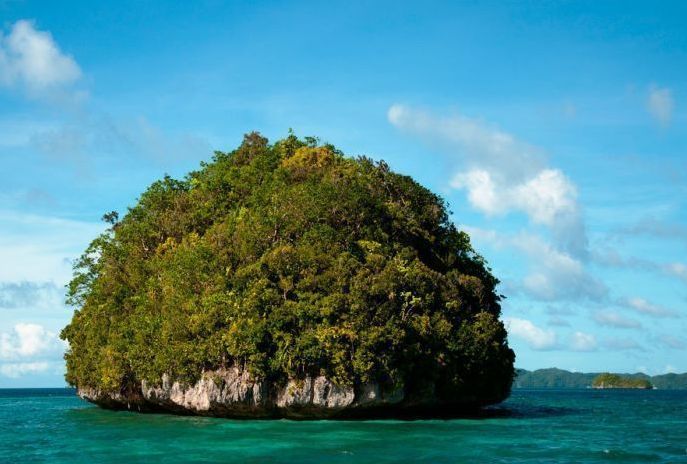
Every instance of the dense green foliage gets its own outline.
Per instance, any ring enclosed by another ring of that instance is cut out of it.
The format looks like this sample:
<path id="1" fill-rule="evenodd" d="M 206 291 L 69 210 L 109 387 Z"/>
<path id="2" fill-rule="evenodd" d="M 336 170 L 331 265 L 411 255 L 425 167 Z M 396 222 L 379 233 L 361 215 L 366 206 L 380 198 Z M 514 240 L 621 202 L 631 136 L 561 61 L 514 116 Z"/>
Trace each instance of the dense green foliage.
<path id="1" fill-rule="evenodd" d="M 530 371 L 520 369 L 516 369 L 516 377 L 513 384 L 515 388 L 585 388 L 590 386 L 596 374 L 573 372 L 555 368 L 549 368 Z"/>
<path id="2" fill-rule="evenodd" d="M 650 381 L 644 378 L 634 378 L 608 373 L 602 373 L 595 377 L 592 383 L 592 387 L 597 388 L 627 388 L 650 389 L 653 387 Z"/>
<path id="3" fill-rule="evenodd" d="M 687 389 L 687 373 L 678 374 L 674 373 L 667 374 L 657 375 L 651 377 L 650 380 L 654 387 L 658 389 Z"/>
<path id="4" fill-rule="evenodd" d="M 406 176 L 394 174 L 384 162 L 347 158 L 330 145 L 319 145 L 314 138 L 301 140 L 292 135 L 273 144 L 254 132 L 233 153 L 216 152 L 213 161 L 180 181 L 167 177 L 151 185 L 121 220 L 114 212 L 103 218 L 113 226 L 93 242 L 76 264 L 74 277 L 69 286 L 69 302 L 78 309 L 61 336 L 69 341 L 67 376 L 68 383 L 114 391 L 145 379 L 158 383 L 163 372 L 192 382 L 202 371 L 236 364 L 258 377 L 276 380 L 323 373 L 341 384 L 371 380 L 404 385 L 411 393 L 435 384 L 441 397 L 463 394 L 497 398 L 506 396 L 512 382 L 514 353 L 507 346 L 505 330 L 501 322 L 497 280 L 470 244 L 469 238 L 449 221 L 444 201 Z"/>

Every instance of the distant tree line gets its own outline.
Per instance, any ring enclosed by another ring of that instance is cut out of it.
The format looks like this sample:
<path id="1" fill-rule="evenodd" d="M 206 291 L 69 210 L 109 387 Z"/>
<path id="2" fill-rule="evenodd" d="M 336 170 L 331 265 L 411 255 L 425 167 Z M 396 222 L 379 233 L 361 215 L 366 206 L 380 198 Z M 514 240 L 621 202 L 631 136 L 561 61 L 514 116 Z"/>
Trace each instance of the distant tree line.
<path id="1" fill-rule="evenodd" d="M 513 388 L 588 388 L 593 386 L 594 381 L 601 373 L 588 373 L 572 372 L 565 370 L 554 368 L 548 368 L 531 371 L 520 369 L 516 369 L 516 376 L 513 383 Z M 657 389 L 671 389 L 676 390 L 687 389 L 687 373 L 679 374 L 672 373 L 660 375 L 652 376 L 641 373 L 636 373 L 632 374 L 615 374 L 626 379 L 647 381 Z"/>

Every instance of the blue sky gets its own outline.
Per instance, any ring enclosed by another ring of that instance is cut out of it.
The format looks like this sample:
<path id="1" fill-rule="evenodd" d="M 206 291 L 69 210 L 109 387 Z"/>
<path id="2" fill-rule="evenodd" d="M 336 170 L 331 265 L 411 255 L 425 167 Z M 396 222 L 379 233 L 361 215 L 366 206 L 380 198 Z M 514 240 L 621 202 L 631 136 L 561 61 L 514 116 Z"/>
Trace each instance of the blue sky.
<path id="1" fill-rule="evenodd" d="M 520 368 L 556 367 L 584 371 L 644 371 L 652 374 L 687 371 L 687 84 L 687 5 L 682 2 L 355 2 L 68 2 L 0 1 L 0 387 L 63 385 L 62 343 L 55 336 L 72 315 L 62 300 L 72 261 L 103 227 L 99 217 L 111 210 L 125 211 L 149 183 L 167 173 L 180 177 L 218 150 L 234 149 L 246 131 L 257 130 L 275 141 L 291 128 L 299 135 L 315 135 L 353 155 L 364 154 L 387 161 L 395 170 L 410 175 L 448 199 L 455 223 L 470 233 L 476 248 L 485 256 L 502 282 L 503 313 Z"/>

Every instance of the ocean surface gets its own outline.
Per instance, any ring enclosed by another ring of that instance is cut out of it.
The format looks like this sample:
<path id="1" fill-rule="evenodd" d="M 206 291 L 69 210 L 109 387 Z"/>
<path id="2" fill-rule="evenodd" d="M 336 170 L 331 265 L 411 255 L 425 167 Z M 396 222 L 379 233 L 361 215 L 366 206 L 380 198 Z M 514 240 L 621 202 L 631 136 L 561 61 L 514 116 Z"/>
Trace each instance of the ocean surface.
<path id="1" fill-rule="evenodd" d="M 197 462 L 296 463 L 411 462 L 538 463 L 542 462 L 607 463 L 687 462 L 687 391 L 514 390 L 509 401 L 488 411 L 484 417 L 446 420 L 400 421 L 241 421 L 207 418 L 105 411 L 80 400 L 71 389 L 33 389 L 29 390 L 0 390 L 0 463 L 22 462 L 41 463 L 192 463 Z"/>

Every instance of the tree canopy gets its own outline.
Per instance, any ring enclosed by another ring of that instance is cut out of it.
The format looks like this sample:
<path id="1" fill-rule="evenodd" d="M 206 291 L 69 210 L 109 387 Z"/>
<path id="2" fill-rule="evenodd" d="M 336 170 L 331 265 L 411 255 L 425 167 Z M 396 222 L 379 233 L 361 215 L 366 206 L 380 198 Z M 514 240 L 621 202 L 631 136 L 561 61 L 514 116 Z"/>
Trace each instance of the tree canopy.
<path id="1" fill-rule="evenodd" d="M 482 257 L 472 247 L 468 236 L 449 220 L 445 201 L 407 176 L 396 174 L 383 162 L 347 157 L 334 147 L 312 138 L 299 139 L 292 134 L 272 144 L 258 133 L 250 133 L 234 152 L 216 152 L 212 160 L 181 180 L 165 177 L 151 185 L 121 219 L 115 212 L 104 215 L 111 228 L 92 242 L 74 266 L 74 276 L 68 287 L 68 302 L 76 308 L 71 322 L 61 333 L 71 346 L 66 354 L 68 383 L 114 391 L 144 380 L 159 382 L 163 372 L 192 383 L 206 370 L 235 365 L 261 378 L 278 380 L 323 374 L 341 384 L 372 381 L 403 386 L 411 392 L 434 386 L 438 396 L 467 395 L 506 397 L 512 382 L 514 354 L 507 344 L 495 279 Z"/>

